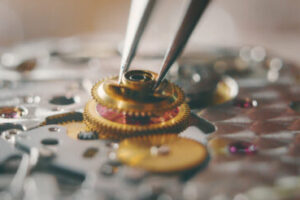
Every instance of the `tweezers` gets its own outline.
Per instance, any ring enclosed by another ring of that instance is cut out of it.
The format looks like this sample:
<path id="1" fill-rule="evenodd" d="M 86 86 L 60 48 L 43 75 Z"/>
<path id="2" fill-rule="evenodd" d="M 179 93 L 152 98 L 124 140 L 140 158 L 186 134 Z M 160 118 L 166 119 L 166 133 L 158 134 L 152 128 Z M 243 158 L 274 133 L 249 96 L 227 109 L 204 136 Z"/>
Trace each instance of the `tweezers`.
<path id="1" fill-rule="evenodd" d="M 189 0 L 186 12 L 185 12 L 173 39 L 170 44 L 168 48 L 164 57 L 158 77 L 153 89 L 158 87 L 170 68 L 177 58 L 180 55 L 192 33 L 197 23 L 204 12 L 210 0 Z M 151 14 L 156 1 L 157 0 L 132 0 L 127 28 L 122 56 L 121 63 L 119 78 L 119 84 L 122 76 L 128 70 L 133 59 L 135 55 L 139 42 L 147 24 L 149 20 L 148 20 Z"/>

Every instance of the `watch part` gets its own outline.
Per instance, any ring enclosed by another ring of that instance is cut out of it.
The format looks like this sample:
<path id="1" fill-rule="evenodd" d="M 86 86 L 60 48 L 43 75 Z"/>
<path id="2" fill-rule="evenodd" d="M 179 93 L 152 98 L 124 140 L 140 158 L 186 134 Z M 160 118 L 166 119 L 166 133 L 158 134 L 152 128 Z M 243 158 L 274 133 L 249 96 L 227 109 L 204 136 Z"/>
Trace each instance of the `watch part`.
<path id="1" fill-rule="evenodd" d="M 119 148 L 117 151 L 117 156 L 122 162 L 131 166 L 140 168 L 145 169 L 149 171 L 156 172 L 172 172 L 185 170 L 193 168 L 203 163 L 207 157 L 207 152 L 205 147 L 201 144 L 190 139 L 180 137 L 176 134 L 167 134 L 163 135 L 157 135 L 145 136 L 130 138 L 124 140 L 119 144 Z"/>
<path id="2" fill-rule="evenodd" d="M 120 138 L 137 135 L 149 134 L 160 133 L 178 133 L 185 129 L 188 124 L 189 120 L 189 114 L 190 110 L 187 104 L 183 104 L 177 108 L 176 115 L 172 118 L 166 117 L 165 120 L 160 117 L 148 117 L 151 119 L 147 119 L 147 123 L 142 124 L 140 123 L 135 123 L 139 120 L 134 120 L 130 115 L 129 118 L 131 119 L 126 121 L 127 115 L 123 113 L 114 113 L 115 119 L 110 118 L 100 115 L 97 111 L 97 102 L 91 99 L 86 105 L 84 113 L 84 118 L 85 122 L 87 122 L 90 129 L 97 132 L 101 135 L 103 133 L 109 133 Z M 154 121 L 158 119 L 158 122 Z M 144 117 L 141 119 L 145 120 Z"/>
<path id="3" fill-rule="evenodd" d="M 106 107 L 120 112 L 124 112 L 129 115 L 142 116 L 148 115 L 149 116 L 154 115 L 158 115 L 165 112 L 175 108 L 184 102 L 184 95 L 181 89 L 177 86 L 165 80 L 155 91 L 152 90 L 157 74 L 149 71 L 135 70 L 124 73 L 121 84 L 118 84 L 118 77 L 114 77 L 105 79 L 95 84 L 92 90 L 92 95 L 94 99 L 97 103 L 102 105 Z"/>

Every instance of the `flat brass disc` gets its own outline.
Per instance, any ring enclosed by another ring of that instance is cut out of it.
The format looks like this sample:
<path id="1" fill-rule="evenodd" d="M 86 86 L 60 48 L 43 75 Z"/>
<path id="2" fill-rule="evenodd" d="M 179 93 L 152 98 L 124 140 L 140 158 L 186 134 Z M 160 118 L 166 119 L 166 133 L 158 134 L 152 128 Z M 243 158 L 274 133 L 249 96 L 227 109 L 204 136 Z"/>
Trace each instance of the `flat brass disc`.
<path id="1" fill-rule="evenodd" d="M 175 134 L 168 134 L 164 135 L 156 135 L 141 137 L 136 137 L 123 140 L 119 145 L 119 148 L 117 152 L 118 159 L 122 162 L 126 164 L 131 166 L 141 168 L 153 172 L 166 173 L 170 172 L 181 171 L 193 168 L 199 165 L 204 162 L 207 156 L 207 152 L 205 147 L 201 144 L 194 141 L 190 139 L 180 137 Z"/>

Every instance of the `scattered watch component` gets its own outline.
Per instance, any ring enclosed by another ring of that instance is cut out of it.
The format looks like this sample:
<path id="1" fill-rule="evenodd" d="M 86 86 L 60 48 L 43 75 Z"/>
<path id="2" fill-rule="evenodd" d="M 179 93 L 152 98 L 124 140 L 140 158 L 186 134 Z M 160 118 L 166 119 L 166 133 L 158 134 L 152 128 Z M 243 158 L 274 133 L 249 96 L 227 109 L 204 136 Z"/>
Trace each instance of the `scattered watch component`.
<path id="1" fill-rule="evenodd" d="M 258 106 L 258 102 L 256 100 L 248 98 L 238 98 L 240 99 L 235 99 L 233 102 L 234 106 L 236 106 L 242 108 L 253 108 Z"/>
<path id="2" fill-rule="evenodd" d="M 245 156 L 254 155 L 258 153 L 258 149 L 257 145 L 245 139 L 241 140 L 237 139 L 238 138 L 233 139 L 218 137 L 217 137 L 213 139 L 208 143 L 208 149 L 209 147 L 211 153 L 215 156 L 226 155 L 224 156 L 235 155 Z"/>
<path id="3" fill-rule="evenodd" d="M 171 81 L 173 81 L 181 87 L 186 95 L 187 101 L 191 107 L 191 108 L 195 108 L 204 107 L 211 102 L 212 97 L 213 99 L 213 91 L 215 90 L 218 83 L 221 78 L 221 76 L 213 70 L 213 67 L 205 63 L 200 62 L 196 63 L 186 61 L 182 61 L 178 61 L 177 70 L 172 72 L 172 67 L 171 69 L 169 77 Z"/>
<path id="4" fill-rule="evenodd" d="M 222 104 L 232 100 L 238 95 L 238 89 L 239 91 L 238 85 L 235 80 L 228 76 L 225 76 L 221 78 L 221 79 L 217 84 L 216 88 L 213 92 L 212 101 L 213 102 L 208 104 L 209 106 L 218 104 Z"/>
<path id="5" fill-rule="evenodd" d="M 32 71 L 36 68 L 37 64 L 37 59 L 35 58 L 31 58 L 33 59 L 28 59 L 17 65 L 16 70 L 22 73 L 24 73 Z"/>
<path id="6" fill-rule="evenodd" d="M 0 107 L 0 118 L 4 118 L 13 119 L 19 118 L 27 114 L 28 113 L 27 110 L 23 107 L 14 107 L 10 106 L 8 107 Z"/>
<path id="7" fill-rule="evenodd" d="M 207 157 L 207 153 L 206 149 L 202 144 L 190 139 L 180 137 L 176 134 L 165 134 L 161 135 L 155 135 L 135 137 L 126 139 L 120 142 L 117 152 L 117 156 L 122 162 L 131 166 L 141 168 L 149 171 L 161 173 L 165 172 L 169 173 L 173 172 L 186 170 L 194 168 L 200 165 L 205 161 Z"/>

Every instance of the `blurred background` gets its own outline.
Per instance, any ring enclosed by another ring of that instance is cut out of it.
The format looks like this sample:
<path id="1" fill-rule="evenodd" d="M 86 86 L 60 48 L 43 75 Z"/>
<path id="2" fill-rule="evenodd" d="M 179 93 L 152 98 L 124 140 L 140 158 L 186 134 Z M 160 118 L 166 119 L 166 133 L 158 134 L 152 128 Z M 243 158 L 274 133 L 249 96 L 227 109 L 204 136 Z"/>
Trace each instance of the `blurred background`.
<path id="1" fill-rule="evenodd" d="M 204 16 L 198 25 L 187 47 L 186 51 L 195 48 L 201 48 L 207 46 L 230 46 L 253 45 L 260 45 L 292 61 L 300 63 L 300 56 L 298 56 L 300 49 L 300 0 L 213 0 Z M 120 41 L 124 38 L 129 10 L 130 0 L 0 0 L 0 46 L 4 47 L 20 43 L 20 42 L 36 40 L 42 38 L 65 37 L 76 35 L 85 35 L 89 34 L 100 35 L 115 35 Z M 173 35 L 185 6 L 186 1 L 180 0 L 158 0 L 154 15 L 151 18 L 144 37 L 142 41 L 142 48 L 151 48 L 155 49 L 158 45 L 163 50 L 167 45 Z"/>

